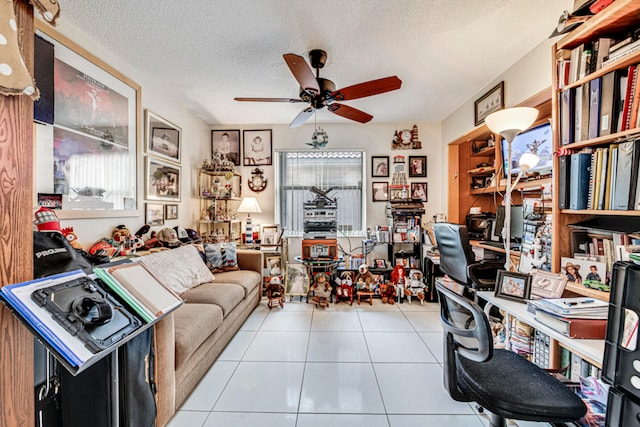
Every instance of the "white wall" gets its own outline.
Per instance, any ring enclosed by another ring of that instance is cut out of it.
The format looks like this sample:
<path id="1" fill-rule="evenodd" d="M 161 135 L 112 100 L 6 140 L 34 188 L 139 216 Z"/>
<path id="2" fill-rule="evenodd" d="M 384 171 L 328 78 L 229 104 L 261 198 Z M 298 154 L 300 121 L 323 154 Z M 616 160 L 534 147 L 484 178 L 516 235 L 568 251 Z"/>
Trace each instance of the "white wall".
<path id="1" fill-rule="evenodd" d="M 406 123 L 330 124 L 325 123 L 320 126 L 329 134 L 329 143 L 324 149 L 364 149 L 366 153 L 366 172 L 367 212 L 366 225 L 372 227 L 378 224 L 384 225 L 386 221 L 385 210 L 385 203 L 372 202 L 371 189 L 371 181 L 384 181 L 391 182 L 391 171 L 389 178 L 371 178 L 371 156 L 392 156 L 400 154 L 406 157 L 422 155 L 427 156 L 427 178 L 409 178 L 409 182 L 427 181 L 428 185 L 428 202 L 424 204 L 427 212 L 424 218 L 428 220 L 437 212 L 445 212 L 447 201 L 447 193 L 443 191 L 445 174 L 446 158 L 442 158 L 440 127 L 439 123 L 417 123 L 419 139 L 422 143 L 422 150 L 391 150 L 391 142 L 396 130 L 411 129 L 414 123 Z M 273 149 L 297 149 L 301 150 L 312 149 L 306 143 L 310 142 L 315 127 L 311 124 L 292 129 L 285 125 L 273 125 L 257 124 L 252 126 L 228 125 L 216 127 L 212 129 L 238 129 L 242 130 L 259 129 L 272 129 Z M 269 183 L 263 192 L 256 194 L 243 184 L 243 196 L 256 196 L 263 212 L 259 214 L 252 214 L 254 224 L 272 224 L 278 222 L 274 217 L 274 166 L 261 166 Z M 244 184 L 254 167 L 240 167 Z"/>

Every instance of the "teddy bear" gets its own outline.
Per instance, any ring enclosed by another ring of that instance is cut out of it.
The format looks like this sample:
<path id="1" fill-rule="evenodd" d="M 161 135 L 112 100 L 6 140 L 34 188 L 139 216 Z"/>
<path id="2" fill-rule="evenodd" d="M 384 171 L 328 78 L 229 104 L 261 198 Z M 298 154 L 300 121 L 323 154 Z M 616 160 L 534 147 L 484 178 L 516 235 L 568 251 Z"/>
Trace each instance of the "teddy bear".
<path id="1" fill-rule="evenodd" d="M 395 286 L 391 283 L 385 283 L 381 285 L 381 292 L 382 302 L 384 303 L 388 303 L 392 305 L 395 304 L 396 294 L 396 290 Z"/>
<path id="2" fill-rule="evenodd" d="M 348 300 L 352 305 L 353 301 L 353 285 L 352 272 L 348 271 L 344 271 L 335 281 L 336 285 L 336 303 L 340 301 L 343 298 Z"/>
<path id="3" fill-rule="evenodd" d="M 312 295 L 312 302 L 317 306 L 324 307 L 328 306 L 332 290 L 328 275 L 322 272 L 318 272 L 314 277 L 314 282 L 311 287 Z"/>
<path id="4" fill-rule="evenodd" d="M 368 266 L 365 264 L 361 264 L 358 269 L 358 273 L 355 278 L 356 287 L 358 291 L 372 292 L 374 290 L 375 282 L 373 274 L 368 270 Z"/>
<path id="5" fill-rule="evenodd" d="M 424 303 L 425 297 L 425 290 L 426 286 L 422 280 L 422 273 L 418 270 L 411 270 L 407 279 L 406 277 L 406 285 L 403 293 L 407 296 L 410 305 L 412 300 L 412 296 L 417 297 L 421 305 L 425 304 Z"/>

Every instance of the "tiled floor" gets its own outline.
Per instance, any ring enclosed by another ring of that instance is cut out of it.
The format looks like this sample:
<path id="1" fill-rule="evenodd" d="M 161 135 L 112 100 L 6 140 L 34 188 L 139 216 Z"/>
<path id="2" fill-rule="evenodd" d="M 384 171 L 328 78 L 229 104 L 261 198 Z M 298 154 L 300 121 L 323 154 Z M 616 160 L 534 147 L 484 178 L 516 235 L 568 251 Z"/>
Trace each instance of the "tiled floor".
<path id="1" fill-rule="evenodd" d="M 384 304 L 375 299 L 373 305 L 366 304 L 350 306 L 346 303 L 332 304 L 327 309 L 315 309 L 313 305 L 297 301 L 285 303 L 284 309 L 276 308 L 269 310 L 264 302 L 258 306 L 172 420 L 168 427 L 262 426 L 267 427 L 402 427 L 423 426 L 446 427 L 487 427 L 485 416 L 476 414 L 473 405 L 453 401 L 442 386 L 442 336 L 437 304 Z"/>

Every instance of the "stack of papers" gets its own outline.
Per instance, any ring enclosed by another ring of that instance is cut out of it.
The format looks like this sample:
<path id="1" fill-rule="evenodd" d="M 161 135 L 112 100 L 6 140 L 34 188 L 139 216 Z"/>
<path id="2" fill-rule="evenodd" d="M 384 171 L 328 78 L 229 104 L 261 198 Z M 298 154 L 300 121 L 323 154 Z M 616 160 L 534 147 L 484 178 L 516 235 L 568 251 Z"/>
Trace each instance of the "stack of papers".
<path id="1" fill-rule="evenodd" d="M 541 310 L 560 317 L 579 319 L 607 319 L 609 306 L 607 302 L 591 298 L 581 297 L 575 298 L 540 299 L 527 302 L 534 307 L 536 311 Z"/>

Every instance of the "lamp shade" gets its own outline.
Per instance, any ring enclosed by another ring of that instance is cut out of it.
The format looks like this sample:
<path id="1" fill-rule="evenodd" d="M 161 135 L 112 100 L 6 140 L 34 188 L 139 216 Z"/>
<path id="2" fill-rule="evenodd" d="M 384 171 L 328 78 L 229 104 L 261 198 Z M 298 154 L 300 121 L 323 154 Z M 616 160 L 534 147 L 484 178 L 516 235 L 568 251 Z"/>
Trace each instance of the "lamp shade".
<path id="1" fill-rule="evenodd" d="M 237 210 L 238 213 L 262 213 L 261 209 L 255 197 L 244 197 L 240 205 Z"/>
<path id="2" fill-rule="evenodd" d="M 540 159 L 537 155 L 530 152 L 526 152 L 520 157 L 519 162 L 520 169 L 523 173 L 535 167 L 539 163 Z"/>
<path id="3" fill-rule="evenodd" d="M 490 130 L 503 136 L 508 142 L 512 142 L 515 137 L 521 132 L 531 126 L 538 116 L 538 110 L 530 107 L 515 107 L 497 111 L 488 115 L 485 119 L 485 123 Z"/>

